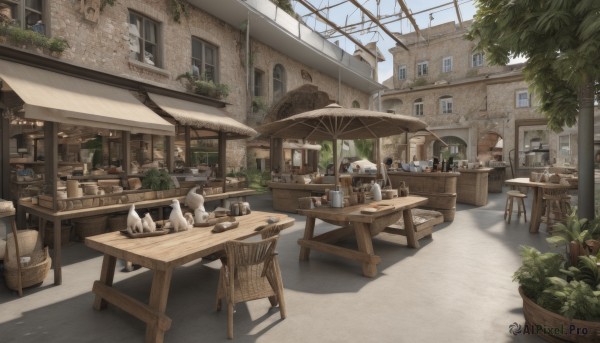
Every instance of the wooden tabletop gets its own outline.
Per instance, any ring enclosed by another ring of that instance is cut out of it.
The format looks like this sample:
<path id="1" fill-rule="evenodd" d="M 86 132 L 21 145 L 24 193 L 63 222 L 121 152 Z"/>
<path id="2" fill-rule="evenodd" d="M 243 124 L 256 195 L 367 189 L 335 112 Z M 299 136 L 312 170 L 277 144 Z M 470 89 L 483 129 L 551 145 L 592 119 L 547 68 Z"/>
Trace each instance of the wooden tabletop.
<path id="1" fill-rule="evenodd" d="M 322 207 L 311 209 L 298 209 L 298 213 L 310 217 L 329 220 L 369 223 L 374 223 L 376 219 L 391 212 L 397 212 L 408 208 L 412 208 L 426 203 L 428 198 L 416 196 L 410 196 L 406 197 L 400 197 L 351 206 L 342 208 Z M 361 212 L 362 209 L 378 205 L 389 206 L 390 210 L 384 210 L 377 212 L 366 214 Z"/>
<path id="2" fill-rule="evenodd" d="M 256 228 L 267 224 L 267 219 L 272 217 L 279 218 L 279 224 L 283 229 L 293 225 L 294 219 L 284 214 L 255 211 L 248 215 L 235 217 L 239 224 L 237 228 L 218 233 L 212 233 L 212 227 L 195 227 L 188 230 L 159 236 L 139 238 L 131 238 L 117 231 L 85 238 L 85 244 L 89 247 L 108 255 L 134 263 L 153 270 L 166 270 L 203 257 L 224 249 L 224 243 L 228 241 L 248 238 L 257 234 Z"/>
<path id="3" fill-rule="evenodd" d="M 532 187 L 551 188 L 558 189 L 562 188 L 567 189 L 577 189 L 579 185 L 575 184 L 571 184 L 567 185 L 547 182 L 538 182 L 530 181 L 530 179 L 526 177 L 522 178 L 517 178 L 505 180 L 505 184 L 510 186 L 525 187 Z"/>

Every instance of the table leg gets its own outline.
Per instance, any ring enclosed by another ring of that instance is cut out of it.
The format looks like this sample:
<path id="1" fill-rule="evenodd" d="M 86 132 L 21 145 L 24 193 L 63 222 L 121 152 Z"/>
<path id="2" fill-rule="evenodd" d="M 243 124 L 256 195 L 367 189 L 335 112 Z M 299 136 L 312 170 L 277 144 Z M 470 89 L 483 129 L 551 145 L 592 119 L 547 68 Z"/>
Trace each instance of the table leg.
<path id="1" fill-rule="evenodd" d="M 412 248 L 419 248 L 420 246 L 416 237 L 414 228 L 414 224 L 412 215 L 412 211 L 410 209 L 406 209 L 404 210 L 403 211 L 403 217 L 405 232 L 407 240 L 407 245 Z"/>
<path id="2" fill-rule="evenodd" d="M 313 217 L 306 217 L 305 231 L 304 234 L 303 239 L 306 240 L 310 240 L 314 237 L 315 220 L 317 220 Z M 306 247 L 302 246 L 301 245 L 299 259 L 305 261 L 309 259 L 310 251 L 310 249 Z"/>
<path id="3" fill-rule="evenodd" d="M 542 215 L 543 209 L 543 187 L 535 187 L 533 193 L 533 199 L 531 215 L 530 226 L 530 233 L 538 233 Z"/>
<path id="4" fill-rule="evenodd" d="M 111 287 L 113 283 L 116 264 L 117 259 L 115 257 L 105 254 L 103 260 L 100 278 L 100 282 L 106 286 Z M 94 309 L 99 310 L 106 308 L 107 303 L 98 293 L 95 297 L 94 306 L 93 304 Z"/>
<path id="5" fill-rule="evenodd" d="M 370 256 L 374 256 L 374 251 L 372 243 L 372 240 L 368 224 L 364 223 L 357 222 L 353 222 L 358 248 L 359 251 Z M 375 277 L 377 274 L 377 267 L 374 262 L 370 261 L 371 262 L 363 262 L 362 267 L 363 275 L 367 277 Z"/>
<path id="6" fill-rule="evenodd" d="M 154 273 L 150 295 L 149 306 L 161 314 L 165 313 L 167 304 L 168 296 L 172 274 L 172 269 L 168 269 L 165 271 L 154 271 Z M 164 340 L 165 327 L 160 325 L 155 325 L 159 323 L 147 323 L 145 342 L 151 342 L 162 343 Z"/>
<path id="7" fill-rule="evenodd" d="M 61 219 L 55 219 L 53 223 L 54 238 L 53 259 L 52 263 L 54 267 L 54 285 L 62 285 L 62 278 L 61 255 L 61 231 L 62 233 L 61 224 Z"/>

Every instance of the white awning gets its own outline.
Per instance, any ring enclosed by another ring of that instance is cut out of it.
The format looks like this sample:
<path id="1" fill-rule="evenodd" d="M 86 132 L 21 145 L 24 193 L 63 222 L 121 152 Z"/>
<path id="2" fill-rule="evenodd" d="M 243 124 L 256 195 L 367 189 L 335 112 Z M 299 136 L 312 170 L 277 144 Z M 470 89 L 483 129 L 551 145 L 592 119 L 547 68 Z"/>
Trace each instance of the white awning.
<path id="1" fill-rule="evenodd" d="M 250 127 L 243 124 L 230 117 L 228 112 L 223 109 L 184 100 L 169 97 L 152 93 L 148 93 L 151 100 L 163 110 L 171 115 L 178 122 L 184 125 L 188 125 L 198 129 L 204 129 L 215 132 L 225 132 L 227 135 L 227 139 L 236 139 L 253 137 L 257 135 L 256 131 Z"/>
<path id="2" fill-rule="evenodd" d="M 0 77 L 24 102 L 24 112 L 25 118 L 107 129 L 128 131 L 134 133 L 144 133 L 160 135 L 175 135 L 175 127 L 143 104 L 128 90 L 100 83 L 3 60 L 0 60 Z"/>

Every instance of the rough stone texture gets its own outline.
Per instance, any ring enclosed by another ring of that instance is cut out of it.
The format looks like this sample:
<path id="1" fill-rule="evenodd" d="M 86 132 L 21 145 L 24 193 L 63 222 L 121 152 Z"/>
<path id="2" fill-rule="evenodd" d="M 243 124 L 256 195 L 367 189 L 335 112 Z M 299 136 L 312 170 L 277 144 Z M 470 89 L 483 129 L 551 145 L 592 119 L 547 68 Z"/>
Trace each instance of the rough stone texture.
<path id="1" fill-rule="evenodd" d="M 67 39 L 70 47 L 62 55 L 63 60 L 90 68 L 179 90 L 186 91 L 185 85 L 176 79 L 178 75 L 190 70 L 191 60 L 191 37 L 195 36 L 218 47 L 219 51 L 219 82 L 229 85 L 230 93 L 226 100 L 229 104 L 226 108 L 236 120 L 253 125 L 247 119 L 251 101 L 246 91 L 245 34 L 238 28 L 230 26 L 224 22 L 192 6 L 189 17 L 182 17 L 181 23 L 174 22 L 167 10 L 167 1 L 120 0 L 113 6 L 106 6 L 100 15 L 97 24 L 86 20 L 80 10 L 80 2 L 69 0 L 49 0 L 49 26 L 51 36 L 61 36 Z M 319 90 L 326 92 L 332 99 L 338 99 L 338 81 L 300 63 L 289 56 L 257 41 L 251 40 L 252 59 L 254 67 L 264 71 L 265 101 L 267 105 L 271 105 L 273 101 L 272 75 L 274 66 L 280 63 L 285 69 L 286 90 L 290 91 L 308 82 L 306 78 L 307 73 Z M 130 60 L 129 55 L 128 13 L 129 9 L 160 23 L 159 54 L 161 62 L 157 67 Z M 358 101 L 362 108 L 371 107 L 369 95 L 342 83 L 340 90 L 341 98 L 337 100 L 343 107 L 351 107 L 353 101 Z M 238 150 L 243 149 L 243 142 L 231 143 L 228 147 L 228 163 L 237 168 L 245 165 L 245 153 L 240 159 Z"/>
<path id="2" fill-rule="evenodd" d="M 486 144 L 485 140 L 491 135 L 497 135 L 503 138 L 502 160 L 509 161 L 509 151 L 515 148 L 515 124 L 518 120 L 546 118 L 537 109 L 535 96 L 530 94 L 530 108 L 516 108 L 516 91 L 527 90 L 528 86 L 523 77 L 522 70 L 523 65 L 497 66 L 489 66 L 485 60 L 483 66 L 475 68 L 471 66 L 472 52 L 475 44 L 463 38 L 470 22 L 466 22 L 462 28 L 452 23 L 443 24 L 422 30 L 422 36 L 417 40 L 416 32 L 398 36 L 409 46 L 409 51 L 397 47 L 390 50 L 394 57 L 395 73 L 393 78 L 394 90 L 387 90 L 382 98 L 383 110 L 392 110 L 398 114 L 414 115 L 414 102 L 420 98 L 424 105 L 424 115 L 420 118 L 429 124 L 429 128 L 441 137 L 455 136 L 467 143 L 467 160 L 472 161 L 479 159 L 486 160 L 491 157 L 485 153 L 478 156 L 477 146 Z M 576 153 L 569 156 L 557 156 L 558 136 L 571 133 L 571 151 L 576 151 L 577 132 L 574 127 L 560 134 L 549 132 L 550 162 L 563 163 L 577 164 Z M 404 152 L 405 146 L 391 145 L 389 139 L 382 144 L 384 156 L 392 156 L 400 161 L 406 159 Z M 441 96 L 451 96 L 453 100 L 453 114 L 441 114 L 440 101 Z M 420 80 L 416 76 L 416 64 L 422 61 L 429 61 L 429 75 Z M 452 56 L 453 60 L 452 73 L 442 73 L 442 59 L 447 56 Z M 418 158 L 433 158 L 433 141 L 430 140 L 425 148 L 415 147 L 417 151 L 424 151 L 424 155 Z M 406 65 L 407 81 L 398 80 L 398 65 Z"/>

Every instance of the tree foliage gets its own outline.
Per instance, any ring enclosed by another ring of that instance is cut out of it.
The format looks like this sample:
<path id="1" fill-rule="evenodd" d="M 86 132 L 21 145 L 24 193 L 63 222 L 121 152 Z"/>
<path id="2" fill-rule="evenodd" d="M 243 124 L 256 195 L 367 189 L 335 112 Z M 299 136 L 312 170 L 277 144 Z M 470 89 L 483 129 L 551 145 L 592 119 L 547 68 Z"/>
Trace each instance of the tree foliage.
<path id="1" fill-rule="evenodd" d="M 491 64 L 506 65 L 512 57 L 525 57 L 529 60 L 524 70 L 525 79 L 530 83 L 532 91 L 536 94 L 540 102 L 540 109 L 548 119 L 550 128 L 555 131 L 559 131 L 565 126 L 573 126 L 576 122 L 578 113 L 582 105 L 582 90 L 586 87 L 594 87 L 596 97 L 599 89 L 598 84 L 600 77 L 600 63 L 596 62 L 600 54 L 600 0 L 478 0 L 477 5 L 477 12 L 467 38 L 478 42 L 476 49 L 484 51 Z M 594 106 L 587 98 L 589 106 Z"/>

